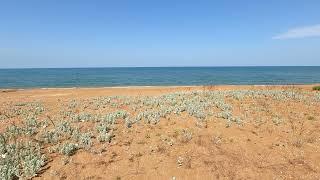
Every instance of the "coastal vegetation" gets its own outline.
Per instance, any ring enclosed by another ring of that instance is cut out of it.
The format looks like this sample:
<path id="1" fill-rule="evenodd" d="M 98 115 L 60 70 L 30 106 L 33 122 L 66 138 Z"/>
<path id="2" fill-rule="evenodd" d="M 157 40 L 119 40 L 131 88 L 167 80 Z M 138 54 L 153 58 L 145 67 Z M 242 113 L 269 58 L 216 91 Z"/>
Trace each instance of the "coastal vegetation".
<path id="1" fill-rule="evenodd" d="M 313 90 L 318 91 L 320 91 L 320 86 L 315 86 L 314 85 Z"/>
<path id="2" fill-rule="evenodd" d="M 294 103 L 309 107 L 320 104 L 320 93 L 301 91 L 296 89 L 266 90 L 205 90 L 175 92 L 156 96 L 103 96 L 88 98 L 81 98 L 64 101 L 60 99 L 57 108 L 53 110 L 46 102 L 37 101 L 12 103 L 14 102 L 4 102 L 1 106 L 0 121 L 3 127 L 0 136 L 0 179 L 31 178 L 36 176 L 45 171 L 54 156 L 63 156 L 66 160 L 80 151 L 91 153 L 101 153 L 108 150 L 108 146 L 118 134 L 120 129 L 127 131 L 141 124 L 145 124 L 152 127 L 164 122 L 172 122 L 172 119 L 188 119 L 192 120 L 197 128 L 207 128 L 209 122 L 216 121 L 224 123 L 225 128 L 245 126 L 249 124 L 259 127 L 270 122 L 275 130 L 278 126 L 290 124 L 293 128 L 292 135 L 292 146 L 301 147 L 307 142 L 315 142 L 319 140 L 307 140 L 299 130 L 299 123 L 293 122 L 281 112 L 272 107 L 268 102 L 273 101 L 279 104 L 290 104 Z M 173 135 L 158 134 L 162 142 L 170 146 L 177 144 L 185 144 L 195 140 L 195 134 L 191 128 L 176 129 Z M 191 167 L 191 158 L 179 156 L 177 160 L 178 167 Z M 318 121 L 318 116 L 307 113 L 305 119 L 314 122 Z M 221 135 L 216 135 L 211 141 L 216 145 L 223 142 Z M 158 147 L 158 152 L 165 151 L 163 147 Z M 146 139 L 151 138 L 148 133 Z"/>

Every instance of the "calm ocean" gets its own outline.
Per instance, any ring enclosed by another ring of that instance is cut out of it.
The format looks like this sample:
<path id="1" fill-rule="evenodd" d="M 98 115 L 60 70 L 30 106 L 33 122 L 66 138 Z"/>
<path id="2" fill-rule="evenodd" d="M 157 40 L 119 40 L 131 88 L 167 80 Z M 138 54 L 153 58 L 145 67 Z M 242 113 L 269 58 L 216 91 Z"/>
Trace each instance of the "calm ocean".
<path id="1" fill-rule="evenodd" d="M 306 67 L 307 66 L 299 67 L 294 67 L 165 67 L 131 68 L 63 68 L 41 69 L 0 69 L 0 88 L 26 88 L 49 87 L 97 87 L 120 86 L 159 86 L 172 85 L 176 86 L 183 85 L 215 85 L 232 84 L 236 85 L 243 84 L 255 84 L 259 85 L 264 84 L 301 84 L 320 83 L 320 66 Z"/>

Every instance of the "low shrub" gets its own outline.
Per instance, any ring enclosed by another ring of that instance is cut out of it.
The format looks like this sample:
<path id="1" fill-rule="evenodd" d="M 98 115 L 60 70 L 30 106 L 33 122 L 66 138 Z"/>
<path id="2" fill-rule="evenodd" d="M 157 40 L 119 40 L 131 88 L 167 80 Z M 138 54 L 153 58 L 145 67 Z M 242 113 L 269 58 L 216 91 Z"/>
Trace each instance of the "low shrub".
<path id="1" fill-rule="evenodd" d="M 62 144 L 59 148 L 60 149 L 59 152 L 64 155 L 70 156 L 74 154 L 75 154 L 75 152 L 79 149 L 78 144 L 70 143 L 66 143 Z"/>
<path id="2" fill-rule="evenodd" d="M 315 86 L 314 85 L 313 90 L 318 91 L 320 91 L 320 86 Z"/>
<path id="3" fill-rule="evenodd" d="M 1 147 L 0 152 L 1 156 L 0 165 L 0 179 L 8 180 L 11 179 L 28 179 L 37 175 L 41 168 L 45 165 L 46 157 L 41 153 L 41 149 L 38 143 L 24 142 L 8 143 L 5 138 L 5 137 L 1 135 L 0 144 Z"/>

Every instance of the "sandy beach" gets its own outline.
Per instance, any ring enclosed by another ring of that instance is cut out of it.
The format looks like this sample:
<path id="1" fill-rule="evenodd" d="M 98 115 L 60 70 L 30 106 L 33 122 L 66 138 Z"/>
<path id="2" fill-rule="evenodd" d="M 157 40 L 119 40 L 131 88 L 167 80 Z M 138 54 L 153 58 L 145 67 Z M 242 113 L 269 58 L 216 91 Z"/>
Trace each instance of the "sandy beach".
<path id="1" fill-rule="evenodd" d="M 260 179 L 285 180 L 289 179 L 320 180 L 320 1 L 196 1 L 16 1 L 1 1 L 0 10 L 1 29 L 0 34 L 0 141 L 0 180 L 159 180 L 209 180 Z"/>
<path id="2" fill-rule="evenodd" d="M 19 152 L 29 148 L 28 153 L 33 154 L 31 165 L 25 157 L 18 161 L 24 165 L 21 177 L 31 177 L 30 168 L 37 173 L 34 179 L 320 179 L 320 92 L 312 90 L 313 85 L 267 86 L 231 86 L 145 87 L 89 88 L 64 88 L 9 90 L 0 90 L 0 131 L 5 140 L 0 143 L 8 149 L 1 150 L 2 158 L 10 156 L 9 144 L 21 143 L 21 149 L 17 148 Z M 32 142 L 28 146 L 25 142 Z"/>

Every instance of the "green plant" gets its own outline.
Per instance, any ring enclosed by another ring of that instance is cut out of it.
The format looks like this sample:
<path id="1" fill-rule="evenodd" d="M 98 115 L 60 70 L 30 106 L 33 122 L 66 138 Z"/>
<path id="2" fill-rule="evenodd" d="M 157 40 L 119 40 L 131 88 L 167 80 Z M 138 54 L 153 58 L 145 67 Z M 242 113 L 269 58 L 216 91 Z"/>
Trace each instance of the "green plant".
<path id="1" fill-rule="evenodd" d="M 79 148 L 78 144 L 70 143 L 69 142 L 62 144 L 59 148 L 59 152 L 64 155 L 70 156 L 74 154 Z"/>
<path id="2" fill-rule="evenodd" d="M 97 139 L 101 142 L 110 142 L 113 135 L 111 131 L 110 132 L 111 128 L 110 125 L 103 122 L 104 123 L 99 123 L 96 127 L 97 130 L 99 134 L 98 135 Z"/>
<path id="3" fill-rule="evenodd" d="M 40 137 L 43 142 L 48 143 L 54 143 L 58 142 L 60 135 L 55 131 L 45 131 Z"/>
<path id="4" fill-rule="evenodd" d="M 320 91 L 320 86 L 314 86 L 312 89 L 316 91 Z"/>
<path id="5" fill-rule="evenodd" d="M 94 118 L 91 114 L 87 113 L 81 113 L 79 114 L 74 116 L 73 119 L 74 121 L 78 121 L 83 122 L 93 120 Z"/>
<path id="6" fill-rule="evenodd" d="M 133 121 L 128 117 L 126 117 L 125 120 L 125 126 L 128 128 L 132 127 Z"/>
<path id="7" fill-rule="evenodd" d="M 100 124 L 96 125 L 96 129 L 99 133 L 102 132 L 109 132 L 107 131 L 111 130 L 111 128 L 109 124 L 102 122 L 103 123 L 98 123 Z"/>
<path id="8" fill-rule="evenodd" d="M 59 124 L 58 125 L 56 128 L 56 129 L 58 132 L 59 133 L 64 133 L 70 135 L 72 135 L 73 129 L 70 124 L 69 122 L 65 121 L 63 122 L 62 122 Z"/>
<path id="9" fill-rule="evenodd" d="M 37 121 L 35 117 L 28 117 L 25 121 L 25 125 L 24 132 L 28 135 L 32 135 L 36 133 L 38 126 L 39 128 L 39 123 Z"/>
<path id="10" fill-rule="evenodd" d="M 109 133 L 103 132 L 99 133 L 98 137 L 97 137 L 100 142 L 110 142 L 113 136 L 113 133 L 110 131 Z"/>
<path id="11" fill-rule="evenodd" d="M 22 128 L 15 125 L 12 125 L 8 127 L 7 128 L 4 134 L 4 135 L 8 140 L 13 139 L 15 139 L 22 134 L 24 130 Z"/>
<path id="12" fill-rule="evenodd" d="M 0 179 L 11 179 L 19 177 L 20 178 L 30 178 L 36 175 L 40 171 L 41 167 L 45 165 L 46 157 L 41 153 L 39 144 L 30 142 L 24 142 L 8 143 L 4 138 L 4 136 L 1 136 L 1 151 L 0 172 Z"/>
<path id="13" fill-rule="evenodd" d="M 229 111 L 223 111 L 217 115 L 217 117 L 225 119 L 230 119 L 232 117 L 232 113 Z"/>
<path id="14" fill-rule="evenodd" d="M 91 133 L 84 133 L 80 135 L 79 140 L 80 146 L 86 148 L 84 149 L 89 149 L 91 146 L 92 144 L 91 135 L 92 137 Z"/>

